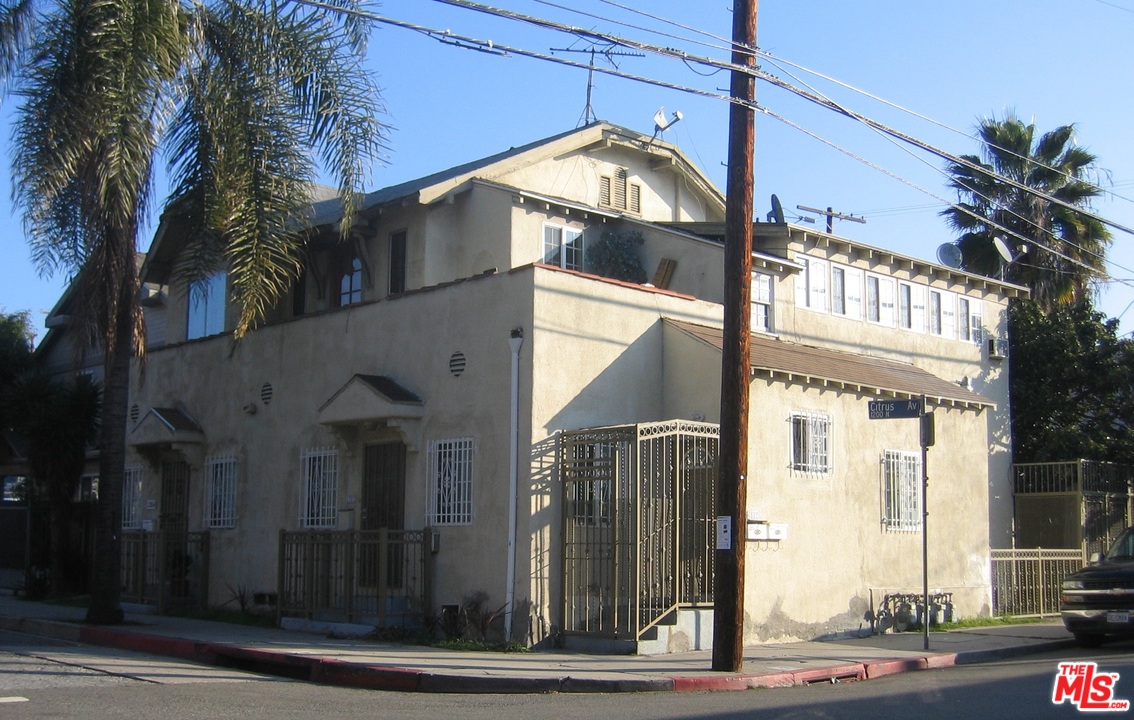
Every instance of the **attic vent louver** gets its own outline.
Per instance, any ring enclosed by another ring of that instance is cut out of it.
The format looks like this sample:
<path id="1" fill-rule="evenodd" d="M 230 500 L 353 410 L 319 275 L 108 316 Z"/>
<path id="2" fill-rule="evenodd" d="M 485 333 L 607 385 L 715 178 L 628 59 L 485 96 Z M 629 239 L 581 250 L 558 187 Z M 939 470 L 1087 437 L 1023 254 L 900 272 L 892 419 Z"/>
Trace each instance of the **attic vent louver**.
<path id="1" fill-rule="evenodd" d="M 265 406 L 269 404 L 273 397 L 273 386 L 268 382 L 266 382 L 261 386 L 260 393 L 261 400 Z"/>
<path id="2" fill-rule="evenodd" d="M 138 421 L 140 413 L 140 408 L 138 404 L 134 404 L 130 406 L 129 414 L 129 418 L 131 423 L 135 423 Z"/>
<path id="3" fill-rule="evenodd" d="M 464 371 L 466 367 L 466 358 L 463 353 L 458 351 L 453 353 L 449 361 L 449 368 L 451 373 L 456 377 L 460 376 Z"/>

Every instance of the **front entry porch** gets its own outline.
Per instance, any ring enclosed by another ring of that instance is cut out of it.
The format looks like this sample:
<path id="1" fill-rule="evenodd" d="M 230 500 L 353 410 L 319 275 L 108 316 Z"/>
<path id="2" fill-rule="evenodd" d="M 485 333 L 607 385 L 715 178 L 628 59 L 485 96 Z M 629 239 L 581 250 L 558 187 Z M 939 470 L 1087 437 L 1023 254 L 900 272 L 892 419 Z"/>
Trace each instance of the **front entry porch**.
<path id="1" fill-rule="evenodd" d="M 653 653 L 711 648 L 711 620 L 715 526 L 715 481 L 718 473 L 719 427 L 712 424 L 676 420 L 565 432 L 560 436 L 559 463 L 562 486 L 564 595 L 561 625 L 567 646 L 614 652 Z"/>

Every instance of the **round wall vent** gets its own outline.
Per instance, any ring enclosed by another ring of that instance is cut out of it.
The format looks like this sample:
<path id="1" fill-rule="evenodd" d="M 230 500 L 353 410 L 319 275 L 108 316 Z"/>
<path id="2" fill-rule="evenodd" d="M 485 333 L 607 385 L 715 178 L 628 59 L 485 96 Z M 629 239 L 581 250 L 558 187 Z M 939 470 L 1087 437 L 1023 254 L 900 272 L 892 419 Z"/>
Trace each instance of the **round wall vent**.
<path id="1" fill-rule="evenodd" d="M 273 387 L 269 382 L 265 382 L 261 387 L 260 392 L 260 397 L 262 402 L 265 406 L 269 404 L 273 397 Z"/>
<path id="2" fill-rule="evenodd" d="M 458 351 L 453 353 L 449 361 L 449 367 L 450 371 L 455 377 L 461 375 L 464 371 L 466 367 L 466 358 L 464 354 Z"/>

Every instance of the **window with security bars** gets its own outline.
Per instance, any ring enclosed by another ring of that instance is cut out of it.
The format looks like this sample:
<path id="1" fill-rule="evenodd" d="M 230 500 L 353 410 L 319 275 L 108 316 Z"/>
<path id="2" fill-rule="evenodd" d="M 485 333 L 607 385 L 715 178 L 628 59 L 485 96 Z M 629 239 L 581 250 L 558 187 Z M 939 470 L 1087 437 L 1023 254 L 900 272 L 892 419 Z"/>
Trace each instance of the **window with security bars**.
<path id="1" fill-rule="evenodd" d="M 122 529 L 142 529 L 142 466 L 130 466 L 125 469 L 122 493 Z"/>
<path id="2" fill-rule="evenodd" d="M 814 474 L 828 474 L 832 468 L 830 443 L 831 439 L 831 421 L 828 415 L 817 413 L 793 413 L 791 417 L 791 436 L 792 445 L 791 468 L 798 472 Z"/>
<path id="3" fill-rule="evenodd" d="M 300 522 L 304 528 L 321 528 L 334 527 L 337 522 L 337 468 L 338 452 L 332 449 L 311 449 L 302 453 L 302 466 L 304 482 Z"/>
<path id="4" fill-rule="evenodd" d="M 883 507 L 884 511 L 883 524 L 887 530 L 898 532 L 914 532 L 920 530 L 922 521 L 920 483 L 922 474 L 920 453 L 903 451 L 885 451 L 883 459 Z"/>
<path id="5" fill-rule="evenodd" d="M 427 523 L 432 526 L 459 525 L 469 525 L 472 521 L 473 445 L 472 438 L 435 440 L 430 446 L 429 459 Z"/>
<path id="6" fill-rule="evenodd" d="M 230 528 L 236 525 L 236 516 L 237 461 L 235 457 L 226 456 L 209 458 L 206 462 L 207 496 L 208 500 L 207 514 L 209 528 Z"/>

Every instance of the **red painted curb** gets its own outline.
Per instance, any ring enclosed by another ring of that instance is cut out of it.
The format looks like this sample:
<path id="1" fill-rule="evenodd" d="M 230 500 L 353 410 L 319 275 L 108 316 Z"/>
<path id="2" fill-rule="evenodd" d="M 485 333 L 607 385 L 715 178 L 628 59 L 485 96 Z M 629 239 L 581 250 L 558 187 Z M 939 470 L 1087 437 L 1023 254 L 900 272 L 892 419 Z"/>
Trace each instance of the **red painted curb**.
<path id="1" fill-rule="evenodd" d="M 949 667 L 957 665 L 958 654 L 954 653 L 932 655 L 927 657 L 927 668 L 933 669 Z"/>
<path id="2" fill-rule="evenodd" d="M 805 685 L 820 682 L 853 681 L 866 679 L 866 672 L 863 664 L 859 663 L 823 667 L 810 670 L 795 671 L 791 673 L 796 684 Z"/>
<path id="3" fill-rule="evenodd" d="M 874 661 L 864 663 L 866 678 L 870 679 L 907 672 L 923 670 L 929 667 L 927 658 L 909 658 L 905 659 L 897 659 Z"/>
<path id="4" fill-rule="evenodd" d="M 174 657 L 212 664 L 213 657 L 208 644 L 186 639 L 142 634 L 96 626 L 81 626 L 79 632 L 79 642 L 108 647 L 112 647 Z"/>
<path id="5" fill-rule="evenodd" d="M 389 667 L 382 667 L 352 663 L 336 660 L 324 660 L 312 670 L 311 681 L 332 685 L 366 689 L 396 691 L 419 691 L 423 671 L 416 669 Z"/>
<path id="6" fill-rule="evenodd" d="M 673 678 L 673 690 L 681 692 L 690 691 L 719 691 L 742 690 L 761 688 L 777 688 L 790 687 L 796 684 L 792 673 L 787 672 L 750 675 L 739 675 L 692 677 L 679 677 Z"/>

